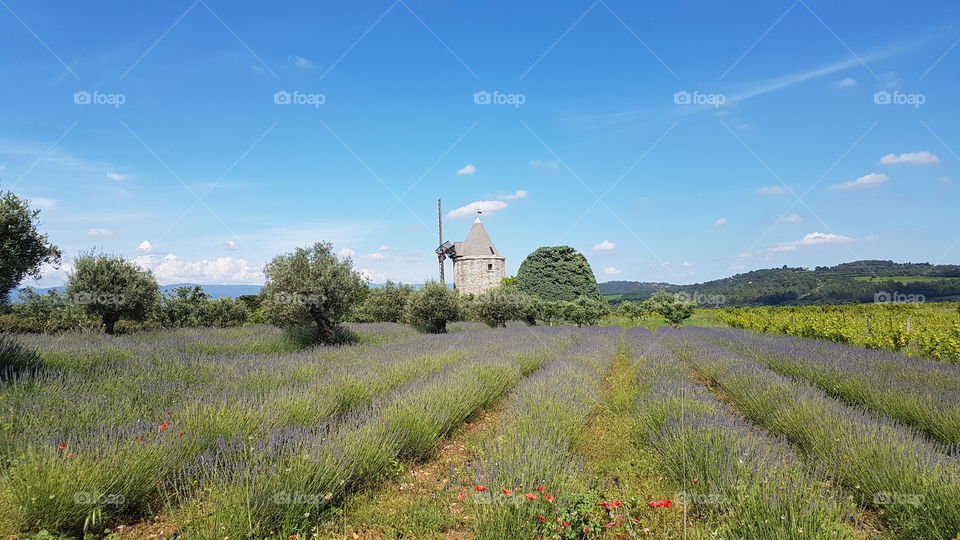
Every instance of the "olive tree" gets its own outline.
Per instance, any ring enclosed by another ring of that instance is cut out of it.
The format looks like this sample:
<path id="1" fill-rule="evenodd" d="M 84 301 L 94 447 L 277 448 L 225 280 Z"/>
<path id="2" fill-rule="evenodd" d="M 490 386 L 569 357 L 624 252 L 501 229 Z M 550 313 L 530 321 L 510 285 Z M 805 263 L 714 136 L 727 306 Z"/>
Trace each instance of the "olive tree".
<path id="1" fill-rule="evenodd" d="M 649 311 L 658 313 L 670 324 L 677 327 L 682 326 L 683 321 L 692 316 L 695 311 L 695 305 L 692 303 L 678 296 L 672 295 L 663 291 L 659 291 L 643 302 L 645 306 Z"/>
<path id="2" fill-rule="evenodd" d="M 564 303 L 564 318 L 580 327 L 584 325 L 595 325 L 601 318 L 609 313 L 609 305 L 604 301 L 589 297 L 582 296 L 573 301 Z"/>
<path id="3" fill-rule="evenodd" d="M 364 320 L 371 322 L 401 322 L 407 299 L 413 291 L 412 287 L 404 285 L 397 285 L 388 281 L 382 288 L 372 288 L 367 294 L 362 304 L 361 315 Z"/>
<path id="4" fill-rule="evenodd" d="M 308 248 L 297 248 L 294 252 L 277 256 L 265 266 L 266 283 L 261 292 L 262 300 L 261 306 L 268 320 L 279 326 L 315 325 L 316 338 L 320 343 L 336 343 L 338 326 L 362 296 L 366 288 L 366 283 L 359 273 L 353 270 L 352 260 L 347 258 L 340 261 L 332 251 L 332 244 L 328 242 L 319 242 Z"/>
<path id="5" fill-rule="evenodd" d="M 503 284 L 488 290 L 477 296 L 474 302 L 475 313 L 479 319 L 492 327 L 506 327 L 506 323 L 511 320 L 517 320 L 524 317 L 528 301 L 528 297 L 513 286 Z"/>
<path id="6" fill-rule="evenodd" d="M 113 334 L 116 322 L 122 318 L 137 321 L 143 321 L 160 298 L 159 287 L 152 273 L 119 256 L 106 254 L 96 254 L 92 252 L 82 254 L 74 260 L 74 271 L 69 274 L 66 289 L 70 301 L 79 306 L 87 313 L 100 318 L 107 334 Z"/>
<path id="7" fill-rule="evenodd" d="M 434 333 L 445 333 L 448 322 L 459 320 L 461 311 L 459 295 L 457 291 L 449 289 L 443 284 L 433 281 L 428 281 L 420 289 L 413 292 L 408 297 L 404 313 L 404 321 L 424 331 Z"/>
<path id="8" fill-rule="evenodd" d="M 58 248 L 48 242 L 47 236 L 38 232 L 40 210 L 31 209 L 28 203 L 10 192 L 0 193 L 0 305 L 7 303 L 10 290 L 17 286 L 25 277 L 40 278 L 40 269 L 43 264 L 58 264 L 62 254 Z"/>

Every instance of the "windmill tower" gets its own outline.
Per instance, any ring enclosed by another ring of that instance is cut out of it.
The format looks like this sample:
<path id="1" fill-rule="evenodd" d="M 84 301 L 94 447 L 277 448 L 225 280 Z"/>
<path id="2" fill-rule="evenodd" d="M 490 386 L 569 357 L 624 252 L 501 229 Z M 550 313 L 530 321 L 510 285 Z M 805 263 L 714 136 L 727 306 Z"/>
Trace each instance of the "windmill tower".
<path id="1" fill-rule="evenodd" d="M 443 261 L 445 257 L 449 257 L 453 260 L 454 288 L 465 294 L 480 294 L 500 284 L 505 275 L 505 259 L 497 249 L 484 227 L 479 212 L 464 242 L 443 242 L 441 231 L 441 245 L 437 248 L 436 252 L 440 261 L 441 273 L 441 280 L 443 275 Z"/>

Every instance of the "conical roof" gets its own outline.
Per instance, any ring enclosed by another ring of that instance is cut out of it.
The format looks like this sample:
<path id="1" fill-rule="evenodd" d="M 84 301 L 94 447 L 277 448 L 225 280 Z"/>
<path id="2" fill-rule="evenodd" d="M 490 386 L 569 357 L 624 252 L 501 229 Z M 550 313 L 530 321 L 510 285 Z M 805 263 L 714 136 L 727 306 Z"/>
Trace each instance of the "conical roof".
<path id="1" fill-rule="evenodd" d="M 478 216 L 472 226 L 465 240 L 455 244 L 455 257 L 464 257 L 503 258 L 490 238 Z"/>

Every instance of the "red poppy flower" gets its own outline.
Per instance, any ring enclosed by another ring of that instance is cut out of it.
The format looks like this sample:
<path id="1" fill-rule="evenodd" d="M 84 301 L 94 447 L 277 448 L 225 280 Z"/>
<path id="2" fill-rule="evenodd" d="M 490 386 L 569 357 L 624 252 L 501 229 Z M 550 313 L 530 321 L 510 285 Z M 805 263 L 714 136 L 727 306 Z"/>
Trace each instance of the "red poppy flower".
<path id="1" fill-rule="evenodd" d="M 567 528 L 571 525 L 568 522 L 564 521 L 563 520 L 562 525 L 565 528 Z"/>
<path id="2" fill-rule="evenodd" d="M 555 499 L 555 496 L 554 496 L 550 494 L 546 494 L 544 497 L 547 501 L 552 503 Z"/>
<path id="3" fill-rule="evenodd" d="M 605 527 L 608 529 L 614 528 L 612 527 L 616 526 L 616 523 L 612 522 L 605 524 Z"/>
<path id="4" fill-rule="evenodd" d="M 585 527 L 584 529 L 584 533 L 589 534 L 591 531 L 592 530 L 588 527 Z"/>
<path id="5" fill-rule="evenodd" d="M 545 488 L 546 487 L 542 484 L 538 484 L 535 489 L 540 492 L 544 492 Z"/>
<path id="6" fill-rule="evenodd" d="M 457 498 L 459 501 L 463 501 L 464 500 L 466 496 L 464 492 L 461 491 L 457 496 Z"/>
<path id="7" fill-rule="evenodd" d="M 624 534 L 620 533 L 615 533 L 615 537 L 620 540 L 622 540 L 626 538 Z"/>
<path id="8" fill-rule="evenodd" d="M 668 499 L 662 499 L 660 500 L 648 502 L 648 507 L 655 508 L 672 508 L 672 502 Z"/>
<path id="9" fill-rule="evenodd" d="M 65 456 L 65 458 L 71 458 L 75 455 L 72 453 L 67 453 Z"/>
<path id="10" fill-rule="evenodd" d="M 476 492 L 481 492 L 486 491 L 486 487 L 483 485 L 478 485 L 474 488 Z"/>
<path id="11" fill-rule="evenodd" d="M 291 540 L 296 540 L 300 537 L 298 535 L 294 534 L 295 535 L 290 535 L 289 538 Z"/>
<path id="12" fill-rule="evenodd" d="M 537 495 L 531 492 L 529 492 L 526 494 L 526 498 L 532 501 L 537 499 Z"/>
<path id="13" fill-rule="evenodd" d="M 618 508 L 622 506 L 622 504 L 621 500 L 615 500 L 611 503 L 614 508 Z"/>
<path id="14" fill-rule="evenodd" d="M 693 484 L 699 483 L 699 478 L 694 478 L 691 480 Z"/>
<path id="15" fill-rule="evenodd" d="M 165 421 L 158 425 L 158 431 L 162 431 L 161 432 L 165 431 L 170 427 L 171 423 L 169 421 Z"/>
<path id="16" fill-rule="evenodd" d="M 544 515 L 538 515 L 537 518 L 541 523 L 545 523 L 546 518 L 545 517 Z"/>
<path id="17" fill-rule="evenodd" d="M 509 489 L 503 487 L 501 491 L 503 495 L 508 495 L 508 496 L 513 494 L 513 491 Z"/>
<path id="18" fill-rule="evenodd" d="M 611 507 L 611 503 L 602 501 L 598 504 L 602 507 L 608 509 Z"/>
<path id="19" fill-rule="evenodd" d="M 59 444 L 57 447 L 57 449 L 62 451 L 63 450 L 67 449 L 67 445 L 65 444 Z"/>

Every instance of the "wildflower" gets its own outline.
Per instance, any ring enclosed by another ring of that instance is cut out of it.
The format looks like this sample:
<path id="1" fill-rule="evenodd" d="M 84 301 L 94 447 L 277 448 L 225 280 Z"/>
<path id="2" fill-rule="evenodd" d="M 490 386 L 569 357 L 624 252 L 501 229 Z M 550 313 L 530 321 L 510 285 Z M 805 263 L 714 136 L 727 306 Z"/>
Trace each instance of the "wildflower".
<path id="1" fill-rule="evenodd" d="M 536 519 L 540 521 L 541 523 L 545 523 L 546 519 L 544 515 L 538 515 Z"/>
<path id="2" fill-rule="evenodd" d="M 570 525 L 567 521 L 563 521 L 562 523 L 562 527 L 564 528 L 568 528 Z"/>
<path id="3" fill-rule="evenodd" d="M 540 484 L 535 487 L 536 491 L 543 493 L 545 490 L 545 486 L 542 484 Z"/>
<path id="4" fill-rule="evenodd" d="M 694 478 L 690 481 L 695 484 L 699 483 L 699 478 Z"/>
<path id="5" fill-rule="evenodd" d="M 554 496 L 550 494 L 546 494 L 544 497 L 547 501 L 552 503 L 555 499 L 555 496 Z"/>
<path id="6" fill-rule="evenodd" d="M 583 531 L 584 531 L 585 534 L 589 534 L 591 531 L 592 530 L 588 527 L 584 527 Z"/>
<path id="7" fill-rule="evenodd" d="M 624 534 L 620 533 L 615 533 L 615 537 L 620 540 L 622 540 L 625 538 L 626 538 Z"/>
<path id="8" fill-rule="evenodd" d="M 529 500 L 533 501 L 537 499 L 537 495 L 531 492 L 529 492 L 526 494 L 526 498 Z"/>
<path id="9" fill-rule="evenodd" d="M 65 456 L 65 458 L 70 458 L 74 457 L 74 454 L 72 453 L 67 453 Z"/>
<path id="10" fill-rule="evenodd" d="M 614 500 L 611 504 L 614 508 L 618 508 L 622 506 L 622 502 L 619 500 Z"/>
<path id="11" fill-rule="evenodd" d="M 459 501 L 463 501 L 465 499 L 466 495 L 462 490 L 457 496 L 457 498 Z"/>
<path id="12" fill-rule="evenodd" d="M 606 509 L 608 509 L 611 507 L 611 503 L 610 502 L 606 502 L 602 501 L 598 504 L 602 507 Z"/>
<path id="13" fill-rule="evenodd" d="M 605 524 L 605 527 L 608 529 L 614 528 L 612 527 L 616 526 L 616 523 L 612 522 Z"/>
<path id="14" fill-rule="evenodd" d="M 672 502 L 668 499 L 662 499 L 660 500 L 648 502 L 648 507 L 653 508 L 672 508 Z"/>
<path id="15" fill-rule="evenodd" d="M 178 433 L 178 437 L 183 437 L 185 434 L 185 432 L 182 432 L 182 431 Z"/>
<path id="16" fill-rule="evenodd" d="M 509 489 L 505 488 L 502 488 L 502 494 L 508 496 L 513 495 L 513 491 Z"/>
<path id="17" fill-rule="evenodd" d="M 481 484 L 482 485 L 478 485 L 474 488 L 476 492 L 481 492 L 486 491 L 486 487 L 485 486 Z"/>
<path id="18" fill-rule="evenodd" d="M 290 535 L 289 538 L 291 540 L 296 540 L 300 537 L 298 535 L 294 534 L 295 535 Z"/>
<path id="19" fill-rule="evenodd" d="M 57 447 L 57 449 L 61 451 L 67 449 L 67 445 L 65 444 L 59 444 Z"/>
<path id="20" fill-rule="evenodd" d="M 158 431 L 162 432 L 167 430 L 171 424 L 169 421 L 165 421 L 158 425 Z"/>

